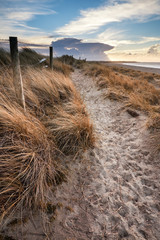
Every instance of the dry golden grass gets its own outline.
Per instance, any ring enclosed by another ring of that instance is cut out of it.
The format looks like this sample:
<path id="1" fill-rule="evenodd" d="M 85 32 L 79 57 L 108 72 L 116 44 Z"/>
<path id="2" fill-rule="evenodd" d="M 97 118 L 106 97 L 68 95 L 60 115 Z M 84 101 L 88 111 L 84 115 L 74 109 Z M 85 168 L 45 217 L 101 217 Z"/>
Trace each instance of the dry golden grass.
<path id="1" fill-rule="evenodd" d="M 117 99 L 125 100 L 127 105 L 131 106 L 137 109 L 143 110 L 149 114 L 153 112 L 158 112 L 159 114 L 160 102 L 160 89 L 156 88 L 155 87 L 154 85 L 147 81 L 144 77 L 144 73 L 142 73 L 142 79 L 130 77 L 120 73 L 113 71 L 114 68 L 107 67 L 103 65 L 97 64 L 91 64 L 86 67 L 85 71 L 89 74 L 94 77 L 96 83 L 99 88 L 107 88 L 106 97 L 111 96 L 114 92 L 113 96 L 117 95 Z"/>
<path id="2" fill-rule="evenodd" d="M 46 196 L 50 188 L 50 184 L 54 184 L 57 180 L 57 173 L 63 173 L 61 165 L 57 161 L 57 157 L 58 153 L 63 154 L 75 154 L 88 148 L 93 146 L 95 140 L 92 125 L 90 122 L 83 103 L 78 93 L 69 78 L 60 73 L 44 69 L 34 69 L 28 67 L 22 71 L 26 104 L 26 113 L 23 109 L 17 102 L 14 89 L 11 70 L 0 73 L 0 86 L 1 90 L 0 97 L 0 200 L 0 212 L 2 218 L 17 206 L 21 205 L 31 209 L 39 208 L 46 205 Z"/>
<path id="3" fill-rule="evenodd" d="M 50 71 L 44 69 L 37 77 L 37 71 L 33 70 L 27 70 L 27 75 L 30 80 L 30 87 L 25 88 L 26 104 L 37 108 L 35 112 L 40 116 L 43 122 L 48 128 L 52 134 L 52 136 L 58 148 L 65 154 L 74 153 L 89 146 L 91 146 L 94 141 L 92 125 L 90 124 L 88 116 L 86 112 L 85 107 L 78 93 L 74 87 L 70 79 L 61 74 Z M 35 94 L 31 96 L 30 92 Z M 87 134 L 83 133 L 87 130 Z"/>
<path id="4" fill-rule="evenodd" d="M 2 48 L 0 48 L 0 66 L 3 66 L 11 64 L 10 54 Z"/>
<path id="5" fill-rule="evenodd" d="M 94 139 L 92 126 L 90 124 L 88 117 L 85 113 L 80 112 L 75 109 L 75 113 L 74 110 L 70 111 L 72 108 L 68 109 L 62 107 L 57 109 L 56 118 L 48 118 L 46 122 L 47 127 L 54 137 L 56 143 L 61 150 L 63 152 L 68 155 L 69 154 L 73 154 L 79 151 L 80 150 L 84 150 L 88 148 L 89 147 L 93 146 Z"/>
<path id="6" fill-rule="evenodd" d="M 65 64 L 62 62 L 56 59 L 55 58 L 53 65 L 53 70 L 59 72 L 63 73 L 65 76 L 69 76 L 70 72 L 74 70 L 73 69 L 70 65 L 66 64 Z"/>
<path id="7" fill-rule="evenodd" d="M 46 201 L 46 193 L 49 188 L 48 186 L 52 181 L 54 184 L 56 171 L 58 170 L 58 166 L 55 160 L 55 144 L 48 139 L 48 131 L 38 119 L 28 113 L 24 115 L 23 109 L 14 103 L 13 104 L 1 94 L 0 99 L 0 191 L 0 207 L 1 219 L 13 208 L 18 204 L 32 208 L 36 208 Z"/>
<path id="8" fill-rule="evenodd" d="M 132 108 L 144 111 L 149 117 L 148 127 L 158 129 L 160 128 L 160 88 L 156 84 L 156 79 L 160 79 L 160 75 L 147 73 L 142 72 L 124 68 L 112 67 L 108 67 L 104 65 L 100 64 L 95 64 L 86 64 L 84 68 L 86 74 L 88 74 L 93 77 L 99 89 L 107 89 L 106 93 L 104 93 L 105 97 L 114 100 L 123 101 L 126 107 L 132 107 Z M 158 132 L 157 143 L 158 149 L 160 149 L 159 142 L 160 136 Z"/>
<path id="9" fill-rule="evenodd" d="M 143 72 L 136 70 L 128 68 L 122 67 L 113 66 L 109 68 L 111 69 L 115 72 L 120 73 L 126 75 L 130 77 L 142 79 L 144 79 L 150 82 L 154 81 L 155 77 L 156 78 L 160 79 L 160 75 L 159 74 L 151 73 Z"/>
<path id="10" fill-rule="evenodd" d="M 19 53 L 20 62 L 22 69 L 26 69 L 26 67 L 31 66 L 35 68 L 40 68 L 49 67 L 50 63 L 49 57 L 39 54 L 35 51 L 29 48 L 23 48 Z M 68 65 L 66 61 L 66 64 L 62 62 L 61 58 L 57 59 L 57 58 L 53 60 L 53 70 L 57 72 L 63 73 L 65 76 L 69 76 L 69 75 L 73 70 L 72 66 Z M 3 70 L 8 69 L 10 65 L 11 67 L 11 62 L 10 53 L 1 48 L 0 49 L 0 68 L 3 67 Z M 39 61 L 43 59 L 47 59 L 41 63 Z"/>

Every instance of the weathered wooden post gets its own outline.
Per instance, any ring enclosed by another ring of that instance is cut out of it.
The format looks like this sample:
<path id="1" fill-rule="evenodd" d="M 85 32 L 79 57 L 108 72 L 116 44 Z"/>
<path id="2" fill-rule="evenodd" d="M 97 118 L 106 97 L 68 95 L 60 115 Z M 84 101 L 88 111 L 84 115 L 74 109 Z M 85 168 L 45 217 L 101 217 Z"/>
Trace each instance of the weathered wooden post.
<path id="1" fill-rule="evenodd" d="M 53 69 L 53 47 L 51 46 L 49 47 L 50 51 L 50 67 L 52 71 Z"/>
<path id="2" fill-rule="evenodd" d="M 16 96 L 20 105 L 25 109 L 25 103 L 24 92 L 22 79 L 20 66 L 19 57 L 18 48 L 17 37 L 9 37 L 10 45 L 10 51 L 12 63 L 13 73 L 13 80 Z"/>

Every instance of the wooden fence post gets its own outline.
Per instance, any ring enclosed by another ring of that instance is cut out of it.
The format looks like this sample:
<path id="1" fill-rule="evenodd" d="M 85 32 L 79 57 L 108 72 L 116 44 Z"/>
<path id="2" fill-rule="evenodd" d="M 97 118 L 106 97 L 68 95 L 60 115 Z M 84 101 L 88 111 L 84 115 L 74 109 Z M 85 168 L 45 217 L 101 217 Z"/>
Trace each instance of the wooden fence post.
<path id="1" fill-rule="evenodd" d="M 10 45 L 10 51 L 12 63 L 13 73 L 13 80 L 16 96 L 20 105 L 25 109 L 25 103 L 24 92 L 22 79 L 20 66 L 19 57 L 18 48 L 17 37 L 9 37 Z"/>
<path id="2" fill-rule="evenodd" d="M 52 71 L 53 69 L 53 47 L 51 46 L 49 47 L 50 51 L 50 67 Z"/>

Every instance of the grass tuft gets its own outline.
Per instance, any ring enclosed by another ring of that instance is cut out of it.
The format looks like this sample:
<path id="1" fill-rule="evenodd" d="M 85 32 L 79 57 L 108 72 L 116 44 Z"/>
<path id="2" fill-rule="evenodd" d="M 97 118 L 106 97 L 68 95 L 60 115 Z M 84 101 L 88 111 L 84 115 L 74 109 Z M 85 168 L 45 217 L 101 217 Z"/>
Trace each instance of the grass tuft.
<path id="1" fill-rule="evenodd" d="M 29 207 L 31 209 L 39 207 L 45 201 L 46 191 L 50 182 L 54 182 L 55 175 L 58 167 L 54 159 L 55 144 L 48 139 L 48 131 L 40 121 L 32 115 L 27 112 L 27 116 L 20 107 L 14 103 L 14 105 L 10 102 L 1 94 L 0 99 L 0 175 L 0 194 L 1 218 L 5 215 L 18 204 Z"/>
<path id="2" fill-rule="evenodd" d="M 22 206 L 30 210 L 42 208 L 46 206 L 48 193 L 52 185 L 59 184 L 65 177 L 65 172 L 61 158 L 59 162 L 62 153 L 68 155 L 70 154 L 75 155 L 80 151 L 84 151 L 88 148 L 94 146 L 95 138 L 93 132 L 93 128 L 83 103 L 71 80 L 64 74 L 46 69 L 42 69 L 27 67 L 22 69 L 22 74 L 26 104 L 26 112 L 24 112 L 22 107 L 18 103 L 15 94 L 12 77 L 12 73 L 11 69 L 1 72 L 0 79 L 0 85 L 1 89 L 0 98 L 0 208 L 1 220 L 17 207 Z"/>
<path id="3" fill-rule="evenodd" d="M 143 111 L 148 115 L 149 120 L 147 126 L 151 129 L 155 129 L 156 132 L 160 127 L 160 87 L 159 83 L 160 75 L 156 74 L 145 73 L 125 68 L 119 67 L 113 66 L 115 67 L 109 67 L 103 64 L 90 63 L 85 65 L 84 68 L 85 73 L 92 76 L 98 88 L 103 90 L 105 98 L 108 98 L 112 100 L 122 101 L 128 109 L 129 107 Z M 156 139 L 160 138 L 159 131 L 156 135 Z M 158 140 L 156 145 L 159 144 L 159 140 Z"/>
<path id="4" fill-rule="evenodd" d="M 147 74 L 124 68 L 112 67 L 108 67 L 104 65 L 100 64 L 87 64 L 84 69 L 86 73 L 94 77 L 96 83 L 99 88 L 103 89 L 107 89 L 105 96 L 114 100 L 125 100 L 128 106 L 144 111 L 150 115 L 155 112 L 159 112 L 160 100 L 160 89 L 155 87 L 150 81 L 156 78 L 160 78 L 160 76 L 155 74 L 151 75 L 152 74 Z"/>

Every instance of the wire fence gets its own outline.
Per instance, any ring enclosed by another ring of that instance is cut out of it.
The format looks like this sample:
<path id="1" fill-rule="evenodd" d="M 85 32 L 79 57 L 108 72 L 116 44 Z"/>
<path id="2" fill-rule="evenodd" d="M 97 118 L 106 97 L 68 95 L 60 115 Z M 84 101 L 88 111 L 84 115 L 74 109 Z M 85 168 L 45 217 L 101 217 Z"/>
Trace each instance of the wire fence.
<path id="1" fill-rule="evenodd" d="M 53 58 L 53 46 L 36 44 L 26 43 L 20 41 L 22 40 L 18 40 L 17 37 L 9 37 L 9 39 L 0 39 L 0 47 L 4 45 L 9 47 L 10 53 L 9 55 L 5 50 L 0 59 L 0 63 L 3 64 L 0 68 L 0 74 L 3 78 L 3 74 L 8 74 L 6 70 L 12 68 L 13 72 L 13 82 L 15 90 L 16 95 L 19 102 L 23 107 L 25 112 L 25 99 L 23 87 L 23 81 L 21 71 L 21 67 L 33 66 L 32 67 L 42 64 L 43 69 L 44 68 L 49 67 L 52 71 L 54 63 Z M 43 64 L 47 59 L 48 61 L 47 57 L 43 57 L 45 56 L 41 54 L 38 54 L 36 59 L 32 56 L 30 51 L 28 51 L 29 55 L 28 54 L 21 56 L 18 54 L 19 50 L 18 50 L 20 45 L 22 46 L 20 47 L 25 47 L 34 46 L 32 47 L 39 46 L 45 46 L 49 51 L 49 65 Z M 22 62 L 25 64 L 20 64 L 20 60 L 19 56 L 22 57 Z M 55 51 L 54 52 L 54 57 L 58 58 L 58 57 Z M 31 64 L 26 64 L 29 63 L 31 62 Z M 35 61 L 37 62 L 33 62 L 33 60 Z"/>
<path id="2" fill-rule="evenodd" d="M 28 60 L 28 54 L 21 56 L 24 61 L 24 64 L 20 64 L 19 50 L 19 47 L 42 46 L 43 45 L 36 45 L 34 44 L 21 42 L 20 38 L 18 41 L 17 37 L 9 37 L 9 39 L 0 39 L 0 46 L 3 50 L 3 45 L 4 47 L 4 51 L 5 52 L 1 51 L 0 61 L 2 65 L 3 64 L 0 68 L 0 73 L 3 78 L 3 74 L 6 74 L 6 70 L 11 68 L 12 66 L 13 74 L 13 82 L 15 90 L 15 93 L 19 103 L 21 104 L 24 109 L 24 111 L 26 111 L 25 106 L 25 99 L 23 85 L 23 81 L 21 71 L 21 67 L 25 66 L 35 66 L 40 65 L 46 61 L 48 59 L 42 55 L 38 54 L 36 59 L 34 59 L 34 57 L 32 61 L 33 63 L 29 64 L 25 64 L 27 58 L 27 62 Z M 50 46 L 50 68 L 53 69 L 53 48 L 54 47 Z M 10 50 L 10 54 L 8 54 L 5 50 L 8 48 Z M 44 67 L 48 67 L 48 65 L 41 65 Z M 45 45 L 45 47 L 49 47 L 49 45 Z M 32 54 L 30 58 L 32 59 L 32 58 Z M 10 61 L 11 59 L 11 63 L 9 63 Z M 33 61 L 37 61 L 35 62 L 34 63 Z"/>
<path id="3" fill-rule="evenodd" d="M 18 42 L 20 44 L 32 46 L 41 46 L 48 47 L 51 45 L 47 44 L 33 43 L 29 42 L 19 39 Z M 7 43 L 8 42 L 9 44 L 9 39 L 6 39 L 0 38 L 0 43 L 4 43 L 3 42 Z"/>
<path id="4" fill-rule="evenodd" d="M 50 46 L 49 44 L 45 44 L 33 43 L 29 42 L 19 39 L 18 40 L 18 48 L 20 51 L 24 49 L 25 48 L 30 48 L 37 52 L 39 54 L 44 55 L 46 55 L 44 56 L 49 55 L 49 46 Z M 2 49 L 8 52 L 10 52 L 10 43 L 9 39 L 0 38 L 0 49 Z"/>
<path id="5" fill-rule="evenodd" d="M 35 48 L 44 48 L 42 47 L 46 48 L 46 51 L 48 48 L 48 56 L 49 54 L 49 48 L 51 45 L 35 43 L 27 42 L 21 39 L 19 39 L 18 42 L 18 47 L 19 49 L 28 48 L 34 48 L 34 49 L 37 53 L 41 54 L 43 58 L 36 62 L 37 63 L 31 64 L 20 64 L 21 67 L 28 66 L 34 66 L 32 67 L 39 65 L 40 65 L 47 59 L 43 57 L 47 55 L 45 54 L 38 53 L 40 52 Z M 6 50 L 7 50 L 8 53 L 10 50 L 10 40 L 8 39 L 0 38 L 0 48 Z M 11 64 L 5 64 L 4 66 L 0 66 L 0 71 L 2 71 L 4 69 L 8 69 L 13 65 Z M 58 58 L 58 57 L 55 51 L 54 52 L 54 58 Z M 49 67 L 48 65 L 44 65 L 46 66 L 42 66 L 45 68 Z"/>
<path id="6" fill-rule="evenodd" d="M 19 63 L 20 68 L 21 67 L 25 67 L 29 66 L 30 67 L 34 67 L 40 65 L 43 67 L 41 68 L 49 68 L 53 69 L 54 62 L 52 59 L 52 68 L 51 65 L 51 59 L 50 61 L 48 60 L 46 59 L 50 56 L 49 55 L 51 56 L 49 49 L 51 46 L 51 45 L 35 43 L 28 42 L 21 39 L 18 39 L 17 44 L 18 42 L 18 48 L 20 51 L 21 54 L 21 50 L 25 49 L 23 48 L 28 48 L 32 50 L 32 49 L 39 54 L 42 58 L 39 58 L 37 61 L 37 62 L 31 64 L 27 64 L 27 62 L 24 64 Z M 0 49 L 2 49 L 8 53 L 10 53 L 10 39 L 0 38 Z M 12 67 L 12 63 L 9 63 L 9 64 L 2 62 L 4 61 L 0 59 L 0 72 L 1 74 L 6 71 Z M 44 54 L 39 51 L 38 48 L 41 49 L 41 48 L 45 48 L 48 52 L 47 53 L 49 54 Z M 55 50 L 53 52 L 54 58 L 58 58 L 61 56 L 58 56 Z M 8 62 L 12 62 L 10 60 L 10 56 L 8 54 Z M 49 61 L 49 63 L 44 64 L 45 60 Z M 52 58 L 53 60 L 53 55 Z M 65 64 L 65 61 L 64 62 Z"/>
<path id="7" fill-rule="evenodd" d="M 42 63 L 44 63 L 47 59 L 48 58 L 44 58 L 40 59 L 37 63 L 31 64 L 20 64 L 20 68 L 21 67 L 29 66 L 32 67 L 40 65 L 42 65 Z M 11 66 L 12 68 L 12 64 L 5 64 L 4 66 L 0 66 L 0 71 L 4 69 L 6 69 L 6 70 L 10 68 Z M 44 65 L 43 68 L 48 68 L 49 66 L 48 65 Z M 58 55 L 57 57 L 56 53 L 54 53 L 55 58 L 58 58 Z"/>
<path id="8" fill-rule="evenodd" d="M 20 64 L 20 68 L 21 67 L 29 66 L 32 67 L 42 64 L 45 60 L 46 62 L 46 58 L 44 58 L 40 60 L 36 63 L 34 64 Z M 10 68 L 11 66 L 12 68 L 12 64 L 5 64 L 4 66 L 0 66 L 0 71 L 4 69 L 6 69 L 6 70 Z M 45 68 L 46 68 L 49 66 L 47 65 L 42 66 Z"/>
<path id="9" fill-rule="evenodd" d="M 4 41 L 5 42 L 9 42 L 9 39 L 2 39 L 1 37 L 0 41 L 3 42 Z"/>
<path id="10" fill-rule="evenodd" d="M 52 45 L 46 44 L 33 43 L 29 42 L 19 39 L 18 42 L 18 47 L 20 48 L 29 47 L 27 48 L 32 47 L 36 49 L 36 47 L 40 47 L 43 48 L 43 47 L 47 49 L 50 49 L 48 48 Z M 0 38 L 0 46 L 2 42 L 3 43 L 4 43 L 8 44 L 8 48 L 9 50 L 9 39 L 6 39 Z M 57 59 L 59 57 L 54 50 L 54 55 Z M 0 47 L 1 49 L 1 45 Z M 48 52 L 49 54 L 49 51 Z"/>

